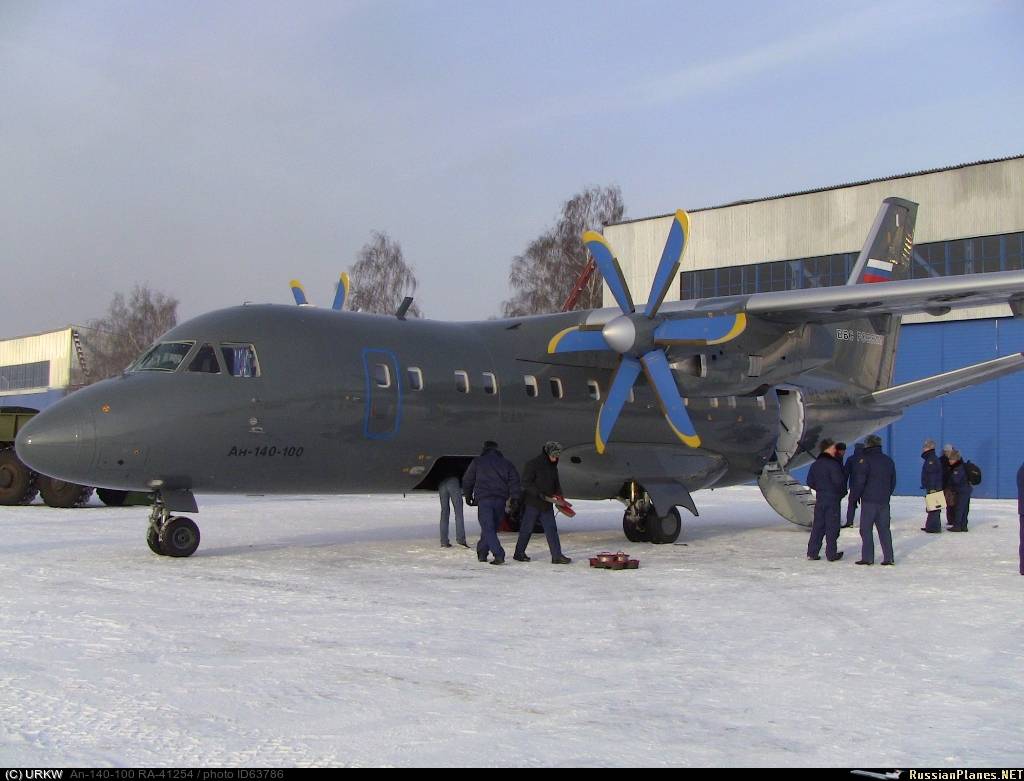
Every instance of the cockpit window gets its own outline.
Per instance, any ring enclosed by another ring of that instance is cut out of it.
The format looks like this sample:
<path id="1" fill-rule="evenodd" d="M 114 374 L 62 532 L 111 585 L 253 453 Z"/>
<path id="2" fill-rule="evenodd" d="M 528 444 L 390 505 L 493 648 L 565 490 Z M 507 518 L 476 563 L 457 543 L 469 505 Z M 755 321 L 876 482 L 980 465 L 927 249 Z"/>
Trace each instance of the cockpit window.
<path id="1" fill-rule="evenodd" d="M 164 371 L 171 372 L 175 371 L 192 348 L 195 343 L 190 341 L 181 342 L 166 342 L 155 345 L 132 366 L 128 371 Z"/>
<path id="2" fill-rule="evenodd" d="M 189 365 L 188 370 L 190 372 L 200 373 L 219 374 L 221 371 L 214 348 L 209 344 L 204 344 L 196 353 Z"/>
<path id="3" fill-rule="evenodd" d="M 235 377 L 256 377 L 260 375 L 259 365 L 253 344 L 229 343 L 221 344 L 221 350 L 228 373 Z"/>

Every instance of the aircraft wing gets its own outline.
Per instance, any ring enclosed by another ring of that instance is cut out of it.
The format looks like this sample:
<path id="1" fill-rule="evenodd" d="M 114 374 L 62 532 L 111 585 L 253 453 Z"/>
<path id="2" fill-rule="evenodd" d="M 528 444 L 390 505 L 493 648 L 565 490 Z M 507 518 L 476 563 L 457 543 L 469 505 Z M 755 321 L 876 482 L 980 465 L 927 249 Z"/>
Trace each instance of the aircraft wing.
<path id="1" fill-rule="evenodd" d="M 1009 304 L 1016 317 L 1024 314 L 1024 270 L 932 278 L 904 280 L 870 284 L 861 284 L 754 294 L 746 299 L 741 311 L 770 321 L 831 323 L 879 314 L 905 315 L 919 313 L 942 315 L 954 308 Z"/>

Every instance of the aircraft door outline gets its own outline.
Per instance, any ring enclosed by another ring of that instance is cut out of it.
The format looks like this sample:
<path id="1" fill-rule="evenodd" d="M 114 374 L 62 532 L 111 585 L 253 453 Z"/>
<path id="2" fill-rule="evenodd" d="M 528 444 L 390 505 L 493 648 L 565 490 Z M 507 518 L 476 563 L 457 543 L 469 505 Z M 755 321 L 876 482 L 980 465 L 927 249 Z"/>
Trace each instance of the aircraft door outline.
<path id="1" fill-rule="evenodd" d="M 365 395 L 364 428 L 364 438 L 372 440 L 390 440 L 395 438 L 400 430 L 401 420 L 401 378 L 397 357 L 392 351 L 380 348 L 365 348 L 362 352 L 364 368 Z"/>

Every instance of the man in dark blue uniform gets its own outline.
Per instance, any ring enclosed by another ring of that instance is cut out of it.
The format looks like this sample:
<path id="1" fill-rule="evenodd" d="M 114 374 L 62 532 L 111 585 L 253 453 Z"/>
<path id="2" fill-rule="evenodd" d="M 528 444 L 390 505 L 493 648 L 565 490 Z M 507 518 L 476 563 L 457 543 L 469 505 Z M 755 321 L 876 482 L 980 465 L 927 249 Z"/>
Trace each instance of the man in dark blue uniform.
<path id="1" fill-rule="evenodd" d="M 970 506 L 970 499 L 973 491 L 973 487 L 969 480 L 961 454 L 958 450 L 954 450 L 949 456 L 950 468 L 949 487 L 954 494 L 955 504 L 954 525 L 948 529 L 953 532 L 968 532 L 968 517 Z"/>
<path id="2" fill-rule="evenodd" d="M 541 522 L 549 548 L 552 564 L 570 564 L 572 559 L 563 555 L 553 509 L 552 498 L 562 494 L 557 468 L 562 447 L 560 443 L 550 440 L 543 446 L 541 454 L 527 463 L 524 468 L 522 485 L 525 509 L 521 523 L 515 552 L 513 558 L 517 561 L 527 562 L 531 559 L 525 554 L 537 519 Z"/>
<path id="3" fill-rule="evenodd" d="M 921 476 L 921 487 L 926 493 L 939 492 L 943 491 L 943 467 L 936 453 L 934 440 L 928 439 L 923 444 L 922 458 L 923 462 Z M 941 517 L 941 509 L 926 510 L 926 526 L 921 529 L 927 533 L 941 533 L 942 528 Z"/>
<path id="4" fill-rule="evenodd" d="M 1020 530 L 1020 544 L 1019 551 L 1020 573 L 1024 577 L 1024 464 L 1022 464 L 1017 473 L 1018 503 L 1018 507 Z"/>
<path id="5" fill-rule="evenodd" d="M 820 453 L 808 472 L 807 485 L 815 491 L 814 518 L 807 550 L 807 557 L 811 560 L 819 560 L 822 538 L 826 543 L 826 558 L 830 561 L 836 561 L 842 558 L 843 553 L 837 551 L 837 543 L 840 531 L 841 517 L 840 503 L 847 492 L 846 474 L 841 461 L 837 456 L 836 445 L 831 439 L 823 439 Z"/>
<path id="6" fill-rule="evenodd" d="M 891 519 L 889 502 L 896 486 L 896 471 L 894 461 L 881 451 L 881 439 L 876 435 L 870 435 L 865 440 L 865 447 L 856 467 L 849 501 L 861 503 L 860 534 L 862 541 L 862 555 L 858 565 L 870 565 L 874 563 L 874 530 L 876 526 L 883 555 L 882 565 L 893 565 L 894 561 L 890 524 Z"/>
<path id="7" fill-rule="evenodd" d="M 502 456 L 495 441 L 487 441 L 480 456 L 472 461 L 463 478 L 463 492 L 468 505 L 478 505 L 478 518 L 481 528 L 481 538 L 477 545 L 478 561 L 487 561 L 488 552 L 493 555 L 491 564 L 499 565 L 504 563 L 505 553 L 497 534 L 497 529 L 509 499 L 518 498 L 520 493 L 520 482 L 518 473 L 513 464 Z"/>
<path id="8" fill-rule="evenodd" d="M 852 487 L 855 470 L 857 464 L 863 452 L 864 446 L 862 442 L 856 443 L 853 455 L 846 459 L 845 466 L 848 487 Z M 847 506 L 846 522 L 842 528 L 853 527 L 855 522 L 857 505 L 851 498 Z"/>

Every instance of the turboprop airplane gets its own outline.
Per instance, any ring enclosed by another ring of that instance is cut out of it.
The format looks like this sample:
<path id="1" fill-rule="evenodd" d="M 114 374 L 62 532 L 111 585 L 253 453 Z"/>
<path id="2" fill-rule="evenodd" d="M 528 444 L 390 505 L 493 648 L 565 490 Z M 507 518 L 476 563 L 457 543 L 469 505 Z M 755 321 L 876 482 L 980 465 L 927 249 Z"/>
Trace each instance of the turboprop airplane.
<path id="1" fill-rule="evenodd" d="M 485 439 L 497 440 L 512 462 L 522 464 L 552 438 L 564 443 L 559 475 L 567 498 L 618 499 L 625 505 L 623 528 L 629 540 L 671 543 L 681 534 L 679 507 L 698 513 L 692 494 L 700 489 L 758 481 L 770 505 L 792 521 L 809 525 L 813 500 L 788 471 L 808 462 L 822 437 L 852 441 L 897 419 L 908 405 L 1020 370 L 1024 355 L 1017 354 L 892 387 L 900 316 L 917 311 L 940 315 L 954 307 L 1008 303 L 1016 316 L 1024 315 L 1024 271 L 910 280 L 916 204 L 897 198 L 885 199 L 846 285 L 662 303 L 678 273 L 690 226 L 686 212 L 676 212 L 646 305 L 636 307 L 611 248 L 598 232 L 583 236 L 618 307 L 470 323 L 449 323 L 342 311 L 342 307 L 251 305 L 218 310 L 174 327 L 119 377 L 82 389 L 33 418 L 17 436 L 17 454 L 35 470 L 67 481 L 116 489 L 155 492 L 146 541 L 157 555 L 190 556 L 200 544 L 199 528 L 184 513 L 198 512 L 194 493 L 393 493 L 436 488 L 438 476 L 467 466 Z"/>

